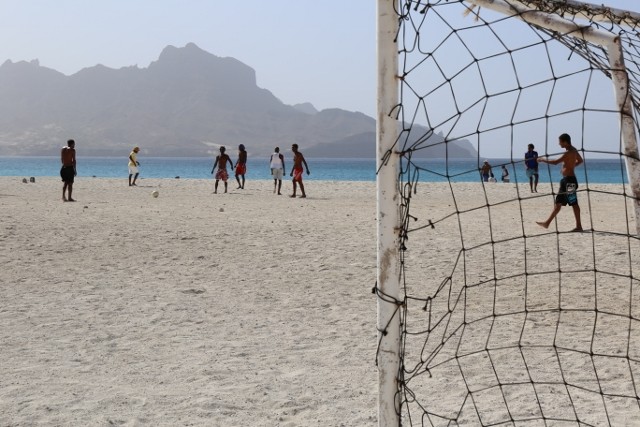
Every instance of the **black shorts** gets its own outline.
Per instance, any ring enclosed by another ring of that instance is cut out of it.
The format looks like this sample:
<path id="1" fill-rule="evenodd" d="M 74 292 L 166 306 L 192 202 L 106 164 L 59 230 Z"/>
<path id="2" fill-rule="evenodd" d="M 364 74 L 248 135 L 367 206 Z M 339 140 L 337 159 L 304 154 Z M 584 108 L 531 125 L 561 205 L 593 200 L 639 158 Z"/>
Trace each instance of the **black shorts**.
<path id="1" fill-rule="evenodd" d="M 560 183 L 560 187 L 559 192 L 556 197 L 556 203 L 566 207 L 567 203 L 570 207 L 578 204 L 577 194 L 578 184 L 577 180 L 575 176 L 568 176 L 561 179 Z"/>
<path id="2" fill-rule="evenodd" d="M 63 182 L 69 183 L 73 183 L 74 181 L 75 174 L 74 167 L 72 166 L 63 166 L 60 171 L 60 175 L 62 179 Z"/>

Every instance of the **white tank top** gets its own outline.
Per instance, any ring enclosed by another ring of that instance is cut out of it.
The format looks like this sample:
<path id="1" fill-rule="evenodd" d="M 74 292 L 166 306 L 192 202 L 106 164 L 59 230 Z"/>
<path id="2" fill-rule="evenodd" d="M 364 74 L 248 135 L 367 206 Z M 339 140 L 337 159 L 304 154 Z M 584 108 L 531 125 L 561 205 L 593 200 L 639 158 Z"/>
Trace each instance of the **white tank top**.
<path id="1" fill-rule="evenodd" d="M 281 153 L 273 153 L 271 156 L 271 160 L 270 167 L 274 169 L 282 169 L 283 167 L 283 163 L 281 158 L 280 157 Z"/>

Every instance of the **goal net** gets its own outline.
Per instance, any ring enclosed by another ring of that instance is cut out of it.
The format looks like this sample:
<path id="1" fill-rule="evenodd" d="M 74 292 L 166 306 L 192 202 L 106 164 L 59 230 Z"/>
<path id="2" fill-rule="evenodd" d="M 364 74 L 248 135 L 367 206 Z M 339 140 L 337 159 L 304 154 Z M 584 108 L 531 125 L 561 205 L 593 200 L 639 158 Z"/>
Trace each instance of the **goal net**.
<path id="1" fill-rule="evenodd" d="M 393 118 L 399 128 L 393 145 L 379 161 L 379 172 L 399 156 L 397 182 L 399 222 L 397 245 L 400 291 L 395 297 L 378 284 L 375 290 L 380 302 L 395 305 L 388 322 L 379 322 L 379 365 L 389 329 L 399 327 L 399 359 L 393 405 L 401 425 L 450 426 L 640 426 L 640 247 L 637 224 L 640 189 L 637 143 L 640 100 L 640 14 L 569 0 L 402 0 L 395 7 L 399 102 L 379 115 Z M 568 134 L 583 163 L 576 167 L 578 214 L 573 206 L 562 206 L 572 189 L 560 186 L 564 166 L 539 162 L 536 177 L 524 159 L 530 143 L 541 158 L 558 159 L 568 150 L 558 142 L 560 134 Z M 485 159 L 491 168 L 486 182 L 482 175 Z M 561 211 L 545 224 L 559 201 Z M 583 231 L 574 233 L 579 218 Z M 505 169 L 509 178 L 501 181 Z"/>

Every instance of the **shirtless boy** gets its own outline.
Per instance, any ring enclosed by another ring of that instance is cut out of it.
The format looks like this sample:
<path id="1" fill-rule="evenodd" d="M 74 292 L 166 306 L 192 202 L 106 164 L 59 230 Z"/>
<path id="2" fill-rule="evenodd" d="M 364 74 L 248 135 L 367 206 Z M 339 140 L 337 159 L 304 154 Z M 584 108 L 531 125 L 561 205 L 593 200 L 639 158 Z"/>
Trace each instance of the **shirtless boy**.
<path id="1" fill-rule="evenodd" d="M 211 172 L 213 175 L 215 170 L 215 186 L 214 194 L 217 194 L 218 184 L 221 179 L 224 183 L 225 193 L 227 193 L 227 182 L 228 178 L 227 165 L 228 162 L 233 170 L 233 165 L 232 161 L 229 156 L 225 152 L 226 150 L 224 146 L 221 146 L 219 150 L 220 150 L 220 154 L 216 158 Z M 217 165 L 217 172 L 216 170 Z"/>
<path id="2" fill-rule="evenodd" d="M 62 165 L 60 173 L 63 182 L 62 197 L 63 201 L 75 202 L 75 201 L 72 197 L 72 193 L 74 178 L 77 174 L 76 169 L 76 162 L 75 141 L 71 139 L 67 141 L 67 146 L 63 147 L 61 151 L 61 161 Z M 65 197 L 65 191 L 69 195 Z"/>
<path id="3" fill-rule="evenodd" d="M 562 163 L 562 168 L 561 172 L 563 177 L 560 182 L 560 188 L 555 201 L 555 205 L 549 217 L 545 222 L 535 222 L 544 228 L 548 228 L 551 223 L 563 206 L 568 205 L 573 208 L 576 224 L 575 228 L 571 231 L 583 231 L 580 216 L 580 208 L 578 204 L 577 195 L 578 182 L 575 176 L 575 168 L 583 163 L 583 159 L 577 149 L 571 145 L 571 137 L 566 133 L 559 136 L 559 145 L 567 151 L 557 159 L 553 160 L 543 157 L 537 157 L 539 163 L 557 164 Z"/>
<path id="4" fill-rule="evenodd" d="M 240 143 L 239 148 L 239 155 L 238 159 L 236 163 L 235 173 L 235 177 L 238 184 L 238 189 L 244 189 L 245 181 L 246 168 L 247 156 L 247 152 L 244 145 Z"/>
<path id="5" fill-rule="evenodd" d="M 308 166 L 304 157 L 302 153 L 298 151 L 298 145 L 293 143 L 292 148 L 292 152 L 294 153 L 293 162 L 293 167 L 290 174 L 293 178 L 293 194 L 289 197 L 296 198 L 297 183 L 300 187 L 301 194 L 300 198 L 306 198 L 304 187 L 302 180 L 303 174 L 303 163 L 306 170 L 307 175 L 311 174 L 310 173 Z"/>

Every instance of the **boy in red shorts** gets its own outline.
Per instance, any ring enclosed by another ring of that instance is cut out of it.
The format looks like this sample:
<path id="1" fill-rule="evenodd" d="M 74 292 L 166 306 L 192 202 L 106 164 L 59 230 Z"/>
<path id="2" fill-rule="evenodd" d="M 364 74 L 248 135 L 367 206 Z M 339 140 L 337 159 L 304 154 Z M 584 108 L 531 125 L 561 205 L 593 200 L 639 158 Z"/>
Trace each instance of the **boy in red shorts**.
<path id="1" fill-rule="evenodd" d="M 218 184 L 221 179 L 224 183 L 225 191 L 223 192 L 227 193 L 227 187 L 228 173 L 226 167 L 228 162 L 233 169 L 233 164 L 231 159 L 225 152 L 225 147 L 221 145 L 220 149 L 220 154 L 216 157 L 211 173 L 213 174 L 215 170 L 215 187 L 214 194 L 217 194 Z M 216 170 L 217 165 L 217 172 Z"/>
<path id="2" fill-rule="evenodd" d="M 294 154 L 293 162 L 293 166 L 292 170 L 290 174 L 293 178 L 293 194 L 289 197 L 295 198 L 296 196 L 297 184 L 299 184 L 301 193 L 301 198 L 306 198 L 304 187 L 302 180 L 303 172 L 303 163 L 306 170 L 307 175 L 311 174 L 310 173 L 308 166 L 304 157 L 302 153 L 298 151 L 298 145 L 293 143 L 292 147 L 292 151 Z"/>
<path id="3" fill-rule="evenodd" d="M 236 164 L 235 171 L 235 177 L 237 181 L 238 185 L 238 189 L 244 189 L 246 169 L 247 153 L 243 144 L 239 144 L 239 156 Z"/>

